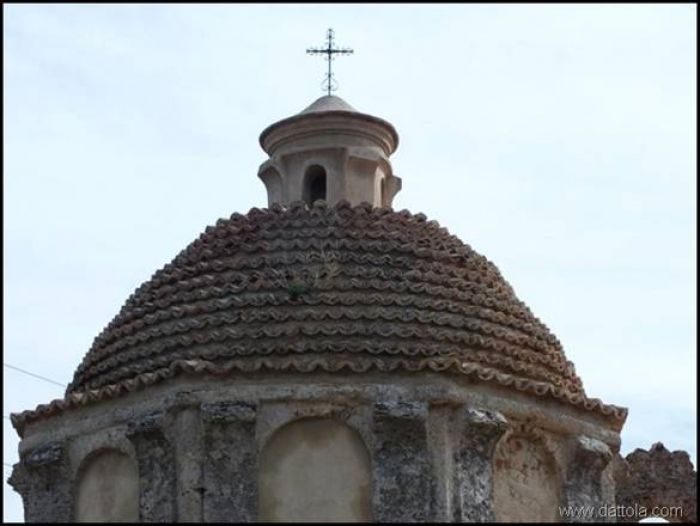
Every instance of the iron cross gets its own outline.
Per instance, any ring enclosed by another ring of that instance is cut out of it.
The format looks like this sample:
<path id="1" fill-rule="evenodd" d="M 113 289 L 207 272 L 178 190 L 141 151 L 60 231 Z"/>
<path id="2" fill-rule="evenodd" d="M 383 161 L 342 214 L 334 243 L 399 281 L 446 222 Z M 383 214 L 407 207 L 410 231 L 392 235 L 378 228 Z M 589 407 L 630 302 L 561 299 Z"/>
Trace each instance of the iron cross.
<path id="1" fill-rule="evenodd" d="M 328 94 L 337 89 L 337 83 L 332 75 L 331 63 L 334 59 L 333 55 L 338 54 L 352 54 L 353 50 L 349 48 L 335 48 L 333 39 L 334 37 L 334 32 L 330 27 L 327 32 L 327 38 L 326 47 L 322 48 L 309 48 L 306 50 L 307 54 L 323 54 L 327 55 L 326 59 L 328 62 L 328 71 L 323 82 L 325 85 L 324 89 L 327 90 Z"/>

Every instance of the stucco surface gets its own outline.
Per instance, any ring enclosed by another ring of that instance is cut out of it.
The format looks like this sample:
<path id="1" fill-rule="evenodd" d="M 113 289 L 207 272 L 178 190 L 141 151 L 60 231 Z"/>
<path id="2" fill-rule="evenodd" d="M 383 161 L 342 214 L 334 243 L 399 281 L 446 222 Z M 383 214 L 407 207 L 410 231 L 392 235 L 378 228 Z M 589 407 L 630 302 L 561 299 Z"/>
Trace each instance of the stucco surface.
<path id="1" fill-rule="evenodd" d="M 138 469 L 133 460 L 123 453 L 113 450 L 105 450 L 88 459 L 79 479 L 77 487 L 75 517 L 77 522 L 131 522 L 139 520 L 139 490 Z"/>
<path id="2" fill-rule="evenodd" d="M 401 187 L 401 179 L 394 175 L 389 158 L 398 145 L 398 135 L 391 124 L 379 118 L 358 112 L 339 97 L 327 96 L 319 99 L 301 113 L 273 124 L 264 130 L 260 137 L 260 144 L 270 157 L 260 166 L 258 174 L 268 189 L 268 204 L 286 204 L 303 199 L 307 192 L 306 174 L 310 165 L 321 165 L 327 173 L 327 194 L 321 198 L 332 205 L 344 199 L 355 205 L 364 202 L 377 206 L 390 206 L 393 198 Z"/>
<path id="3" fill-rule="evenodd" d="M 371 521 L 370 496 L 371 477 L 369 453 L 358 434 L 348 426 L 330 419 L 311 418 L 299 420 L 284 427 L 275 434 L 263 450 L 259 473 L 259 519 L 265 521 Z"/>
<path id="4" fill-rule="evenodd" d="M 514 435 L 507 435 L 501 440 L 496 448 L 494 458 L 494 482 L 495 518 L 502 522 L 521 522 L 525 521 L 552 522 L 559 520 L 558 507 L 560 503 L 560 484 L 557 477 L 553 460 L 543 446 L 525 437 Z"/>

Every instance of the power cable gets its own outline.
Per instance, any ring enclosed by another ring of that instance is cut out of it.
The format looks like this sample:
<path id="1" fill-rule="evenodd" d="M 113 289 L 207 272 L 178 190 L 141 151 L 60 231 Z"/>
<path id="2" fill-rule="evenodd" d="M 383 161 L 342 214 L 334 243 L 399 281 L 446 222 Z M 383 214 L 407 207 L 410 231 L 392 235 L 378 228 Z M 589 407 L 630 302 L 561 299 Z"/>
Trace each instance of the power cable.
<path id="1" fill-rule="evenodd" d="M 3 363 L 4 366 L 9 368 L 23 373 L 34 377 L 51 383 L 62 387 L 66 387 L 66 385 L 61 383 L 36 374 L 6 363 Z"/>

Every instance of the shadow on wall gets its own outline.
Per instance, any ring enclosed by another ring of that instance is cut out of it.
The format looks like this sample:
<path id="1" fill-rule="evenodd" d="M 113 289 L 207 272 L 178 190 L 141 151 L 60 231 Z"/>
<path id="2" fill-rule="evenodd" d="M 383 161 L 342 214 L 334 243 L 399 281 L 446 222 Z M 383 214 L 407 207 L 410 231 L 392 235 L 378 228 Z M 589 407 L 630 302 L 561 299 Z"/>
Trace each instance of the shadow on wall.
<path id="1" fill-rule="evenodd" d="M 318 165 L 311 165 L 307 170 L 304 177 L 303 196 L 303 200 L 311 207 L 316 200 L 327 200 L 327 178 L 325 169 Z"/>

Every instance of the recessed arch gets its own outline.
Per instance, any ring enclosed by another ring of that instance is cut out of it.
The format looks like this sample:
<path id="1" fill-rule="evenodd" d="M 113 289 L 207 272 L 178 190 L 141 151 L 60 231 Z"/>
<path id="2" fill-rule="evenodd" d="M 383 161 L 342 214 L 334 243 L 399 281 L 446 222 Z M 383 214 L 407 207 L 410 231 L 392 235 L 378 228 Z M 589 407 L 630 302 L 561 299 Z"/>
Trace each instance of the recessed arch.
<path id="1" fill-rule="evenodd" d="M 75 501 L 75 522 L 139 522 L 139 481 L 137 464 L 131 457 L 119 450 L 109 448 L 99 450 L 91 454 L 83 460 L 77 474 Z"/>
<path id="2" fill-rule="evenodd" d="M 556 522 L 562 519 L 559 515 L 560 495 L 560 484 L 554 459 L 541 442 L 529 436 L 517 434 L 507 434 L 498 442 L 493 455 L 494 475 L 493 490 L 495 519 L 500 522 Z"/>
<path id="3" fill-rule="evenodd" d="M 313 164 L 307 168 L 304 176 L 303 191 L 302 193 L 304 201 L 310 206 L 317 200 L 327 200 L 327 176 L 325 168 L 317 164 Z"/>
<path id="4" fill-rule="evenodd" d="M 371 521 L 371 474 L 369 453 L 358 432 L 346 424 L 335 419 L 310 417 L 293 421 L 283 426 L 272 435 L 261 452 L 258 485 L 259 521 L 326 521 L 330 522 L 347 521 Z"/>

